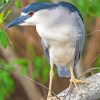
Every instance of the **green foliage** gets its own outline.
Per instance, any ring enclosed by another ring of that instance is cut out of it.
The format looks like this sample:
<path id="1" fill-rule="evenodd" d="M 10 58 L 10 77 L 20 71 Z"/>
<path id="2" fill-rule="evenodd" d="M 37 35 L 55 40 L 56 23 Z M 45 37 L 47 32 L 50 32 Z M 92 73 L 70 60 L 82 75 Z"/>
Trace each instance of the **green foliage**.
<path id="1" fill-rule="evenodd" d="M 9 92 L 10 93 L 14 91 L 14 82 L 12 78 L 10 77 L 10 73 L 9 73 L 5 71 L 0 69 L 0 100 L 5 100 L 5 97 L 9 96 Z M 8 64 L 2 60 L 0 60 L 0 68 L 6 68 L 8 70 L 12 70 L 12 66 Z M 1 66 L 2 65 L 4 66 Z"/>
<path id="2" fill-rule="evenodd" d="M 33 44 L 29 44 L 27 47 L 29 53 L 30 51 L 31 56 L 30 54 L 31 58 L 30 56 L 30 61 L 34 67 L 33 74 L 32 75 L 33 79 L 34 79 L 38 78 L 42 83 L 46 83 L 48 81 L 49 73 L 49 68 L 50 68 L 48 63 L 47 62 L 46 57 L 44 55 L 42 56 L 37 55 L 34 49 Z"/>
<path id="3" fill-rule="evenodd" d="M 95 66 L 100 67 L 100 57 L 97 57 L 96 61 Z"/>
<path id="4" fill-rule="evenodd" d="M 8 3 L 14 3 L 16 7 L 21 8 L 22 6 L 22 2 L 21 4 L 20 0 L 0 0 L 0 9 L 4 8 L 6 6 L 10 4 Z"/>
<path id="5" fill-rule="evenodd" d="M 95 66 L 100 68 L 100 56 L 98 56 L 95 63 Z M 100 72 L 100 69 L 96 69 L 97 72 Z"/>
<path id="6" fill-rule="evenodd" d="M 10 4 L 13 4 L 14 3 L 16 7 L 21 8 L 22 6 L 21 2 L 20 2 L 20 0 L 15 0 L 15 1 L 14 0 L 0 0 L 0 10 L 2 11 L 0 12 L 0 25 L 1 27 L 0 27 L 0 42 L 3 48 L 6 48 L 7 47 L 7 43 L 8 41 L 7 41 L 8 38 L 10 45 L 13 47 L 12 42 L 9 39 L 6 33 L 5 30 L 3 30 L 3 28 L 2 28 L 2 24 L 4 24 L 4 23 L 9 14 L 11 13 L 11 10 L 7 10 L 8 7 L 10 6 Z M 6 10 L 7 10 L 7 11 Z M 6 13 L 6 14 L 5 14 Z"/>
<path id="7" fill-rule="evenodd" d="M 40 57 L 35 55 L 33 59 L 34 66 L 35 68 L 33 72 L 33 78 L 40 78 L 40 81 L 43 83 L 47 82 L 49 74 L 49 65 L 48 65 L 45 57 L 43 56 Z"/>
<path id="8" fill-rule="evenodd" d="M 45 57 L 43 56 L 39 57 L 41 56 L 36 55 L 34 51 L 31 53 L 33 53 L 32 57 L 33 56 L 31 61 L 30 61 L 26 58 L 19 58 L 9 63 L 6 67 L 8 67 L 16 65 L 20 65 L 20 69 L 21 69 L 19 74 L 21 75 L 25 75 L 23 76 L 28 75 L 29 68 L 30 66 L 30 64 L 31 62 L 34 67 L 33 73 L 32 74 L 32 78 L 35 79 L 39 78 L 42 83 L 46 83 L 48 79 L 49 71 L 49 65 L 48 65 Z"/>
<path id="9" fill-rule="evenodd" d="M 13 63 L 22 65 L 23 66 L 28 66 L 29 61 L 27 60 L 29 59 L 23 58 L 18 58 L 20 59 L 16 59 Z"/>
<path id="10" fill-rule="evenodd" d="M 14 60 L 16 61 L 12 61 L 12 64 L 15 65 L 16 64 L 21 66 L 20 74 L 23 75 L 27 75 L 28 73 L 29 60 L 25 58 L 20 58 L 18 59 Z"/>
<path id="11" fill-rule="evenodd" d="M 4 23 L 5 17 L 4 12 L 0 13 L 0 24 Z"/>
<path id="12" fill-rule="evenodd" d="M 50 2 L 50 0 L 36 0 L 39 2 Z"/>
<path id="13" fill-rule="evenodd" d="M 6 48 L 7 46 L 7 41 L 8 43 L 7 39 L 8 39 L 11 45 L 12 45 L 12 44 L 8 37 L 7 38 L 7 34 L 6 31 L 4 29 L 0 28 L 0 42 L 3 48 Z M 8 15 L 12 12 L 10 11 L 11 10 L 7 11 L 7 12 L 6 16 L 3 10 L 0 14 L 0 24 L 3 24 Z"/>
<path id="14" fill-rule="evenodd" d="M 4 8 L 7 4 L 8 5 L 9 2 L 11 2 L 11 0 L 0 0 L 0 9 Z"/>
<path id="15" fill-rule="evenodd" d="M 2 28 L 0 31 L 0 41 L 3 47 L 6 48 L 7 46 L 7 40 L 6 33 Z"/>
<path id="16" fill-rule="evenodd" d="M 0 13 L 0 24 L 4 23 L 4 22 L 7 17 L 11 12 L 10 9 L 5 16 L 5 13 L 3 12 Z"/>
<path id="17" fill-rule="evenodd" d="M 19 1 L 21 0 L 15 0 L 15 5 L 19 8 L 23 7 L 22 6 L 21 2 Z"/>
<path id="18" fill-rule="evenodd" d="M 14 82 L 10 75 L 9 71 L 11 72 L 13 69 L 13 64 L 11 63 L 6 63 L 5 61 L 1 60 L 0 61 L 0 100 L 5 100 L 7 96 L 9 96 L 10 93 L 14 91 Z M 12 11 L 7 9 L 10 5 L 14 3 L 16 7 L 20 8 L 22 6 L 19 0 L 14 0 L 16 1 L 12 0 L 0 0 L 0 42 L 3 48 L 6 48 L 8 43 L 8 40 L 11 45 L 13 48 L 13 46 L 7 35 L 7 34 L 3 27 L 4 27 L 4 24 L 6 19 L 11 12 Z M 15 62 L 18 63 L 18 61 Z M 8 73 L 7 71 L 8 69 Z M 4 69 L 6 70 L 3 70 Z"/>
<path id="19" fill-rule="evenodd" d="M 100 0 L 71 0 L 73 3 L 77 5 L 77 6 L 83 14 L 87 14 L 93 16 L 100 16 Z"/>
<path id="20" fill-rule="evenodd" d="M 14 48 L 12 43 L 8 36 L 7 35 L 6 31 L 4 29 L 0 29 L 0 42 L 3 48 L 6 48 L 8 43 L 8 40 L 12 48 L 13 47 Z"/>

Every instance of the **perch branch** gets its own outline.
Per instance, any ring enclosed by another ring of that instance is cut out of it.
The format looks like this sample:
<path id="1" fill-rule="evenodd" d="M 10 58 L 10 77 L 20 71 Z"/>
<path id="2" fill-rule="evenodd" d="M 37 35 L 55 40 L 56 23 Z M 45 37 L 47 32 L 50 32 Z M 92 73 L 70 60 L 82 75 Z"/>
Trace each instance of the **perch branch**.
<path id="1" fill-rule="evenodd" d="M 98 74 L 95 74 L 85 79 L 86 80 L 90 81 L 89 82 L 89 84 L 88 85 L 84 84 L 80 84 L 78 85 L 78 89 L 74 88 L 76 87 L 69 88 L 71 89 L 68 88 L 63 91 L 57 95 L 60 99 L 61 100 L 95 100 L 100 99 L 100 73 L 96 73 Z M 54 99 L 57 100 L 59 99 Z"/>

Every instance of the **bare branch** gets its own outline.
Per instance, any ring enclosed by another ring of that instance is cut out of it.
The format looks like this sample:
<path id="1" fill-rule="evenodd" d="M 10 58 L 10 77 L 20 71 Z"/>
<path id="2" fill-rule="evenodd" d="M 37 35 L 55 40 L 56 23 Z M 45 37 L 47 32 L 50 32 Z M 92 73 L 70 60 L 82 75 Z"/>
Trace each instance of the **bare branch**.
<path id="1" fill-rule="evenodd" d="M 90 81 L 89 82 L 89 85 L 84 84 L 80 84 L 78 85 L 78 89 L 77 89 L 74 87 L 73 87 L 70 89 L 68 88 L 63 91 L 59 94 L 57 96 L 61 98 L 60 100 L 95 100 L 100 99 L 100 73 L 96 73 L 98 74 L 95 74 L 85 79 L 86 80 Z M 54 99 L 57 100 L 59 99 Z"/>

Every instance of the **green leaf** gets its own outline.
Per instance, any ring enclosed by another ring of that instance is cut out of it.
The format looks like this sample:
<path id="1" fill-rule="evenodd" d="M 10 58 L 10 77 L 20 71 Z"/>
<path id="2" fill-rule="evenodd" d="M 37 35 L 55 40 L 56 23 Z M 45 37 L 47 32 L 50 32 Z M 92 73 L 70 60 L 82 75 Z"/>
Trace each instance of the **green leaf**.
<path id="1" fill-rule="evenodd" d="M 36 0 L 39 2 L 50 2 L 50 0 Z"/>
<path id="2" fill-rule="evenodd" d="M 21 75 L 25 75 L 24 76 L 28 74 L 28 67 L 27 66 L 23 66 L 20 71 Z"/>
<path id="3" fill-rule="evenodd" d="M 44 78 L 46 76 L 47 78 L 49 74 L 49 70 L 48 66 L 45 66 L 43 70 L 43 74 L 42 72 L 43 76 Z"/>
<path id="4" fill-rule="evenodd" d="M 0 23 L 1 25 L 4 21 L 4 12 L 0 13 Z"/>
<path id="5" fill-rule="evenodd" d="M 29 62 L 28 59 L 24 58 L 18 58 L 20 59 L 16 59 L 13 63 L 20 64 L 21 65 L 28 66 Z"/>
<path id="6" fill-rule="evenodd" d="M 36 57 L 34 64 L 35 64 L 36 68 L 40 68 L 42 64 L 42 59 L 40 57 Z"/>
<path id="7" fill-rule="evenodd" d="M 5 16 L 4 19 L 5 20 L 11 12 L 11 10 L 9 10 Z"/>
<path id="8" fill-rule="evenodd" d="M 2 86 L 0 86 L 0 100 L 5 100 L 5 96 L 4 87 Z"/>
<path id="9" fill-rule="evenodd" d="M 4 98 L 10 93 L 10 92 L 14 91 L 14 82 L 10 76 L 9 73 L 5 72 L 1 70 L 0 71 L 0 100 L 1 100 L 1 95 L 3 99 Z M 4 100 L 5 100 L 6 99 L 4 99 Z"/>
<path id="10" fill-rule="evenodd" d="M 93 16 L 100 16 L 100 6 L 98 5 L 100 2 L 100 1 L 97 1 L 93 2 L 94 0 L 90 3 L 88 11 L 88 13 L 92 15 Z"/>
<path id="11" fill-rule="evenodd" d="M 8 5 L 9 2 L 13 2 L 10 0 L 0 0 L 0 9 L 1 9 Z"/>
<path id="12" fill-rule="evenodd" d="M 4 23 L 5 20 L 11 12 L 11 10 L 9 10 L 5 16 L 4 12 L 1 12 L 0 15 L 0 24 Z"/>
<path id="13" fill-rule="evenodd" d="M 0 2 L 3 2 L 4 4 L 10 2 L 12 0 L 1 0 Z"/>
<path id="14" fill-rule="evenodd" d="M 14 65 L 10 63 L 8 63 L 4 65 L 7 70 L 12 71 L 14 70 L 14 66 L 13 68 Z"/>
<path id="15" fill-rule="evenodd" d="M 23 7 L 22 6 L 21 2 L 19 1 L 21 0 L 16 0 L 15 3 L 15 5 L 19 8 Z"/>
<path id="16" fill-rule="evenodd" d="M 35 70 L 34 72 L 33 70 L 32 77 L 34 79 L 39 77 L 39 74 L 37 70 Z"/>
<path id="17" fill-rule="evenodd" d="M 76 5 L 77 9 L 78 7 L 81 12 L 82 13 L 86 15 L 86 14 L 92 16 L 100 16 L 100 0 L 70 0 Z"/>
<path id="18" fill-rule="evenodd" d="M 14 82 L 10 75 L 11 74 L 5 71 L 7 69 L 8 71 L 8 68 L 11 72 L 11 64 L 7 64 L 7 62 L 2 59 L 0 59 L 0 67 L 4 68 L 5 70 L 0 69 L 0 100 L 5 100 L 7 96 L 9 96 L 10 93 L 14 91 Z M 9 69 L 9 67 L 10 67 L 10 68 Z"/>
<path id="19" fill-rule="evenodd" d="M 7 38 L 6 34 L 7 34 L 2 28 L 0 31 L 0 40 L 1 44 L 3 47 L 4 48 L 8 47 L 7 46 Z"/>

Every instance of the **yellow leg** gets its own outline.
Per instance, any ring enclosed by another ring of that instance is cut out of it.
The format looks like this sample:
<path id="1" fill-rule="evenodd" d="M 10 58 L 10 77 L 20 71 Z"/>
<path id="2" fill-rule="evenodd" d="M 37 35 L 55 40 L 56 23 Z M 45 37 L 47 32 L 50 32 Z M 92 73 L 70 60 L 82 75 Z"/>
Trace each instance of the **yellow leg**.
<path id="1" fill-rule="evenodd" d="M 77 84 L 83 83 L 84 84 L 89 84 L 89 82 L 88 81 L 80 80 L 76 79 L 74 74 L 72 65 L 70 63 L 69 66 L 70 71 L 71 75 L 70 84 L 70 87 L 73 83 L 77 89 Z"/>
<path id="2" fill-rule="evenodd" d="M 49 88 L 47 100 L 53 100 L 54 98 L 54 96 L 53 98 L 51 92 L 52 86 L 52 82 L 54 74 L 53 67 L 53 63 L 50 63 L 51 67 L 50 65 L 50 74 L 49 78 L 50 76 Z"/>

